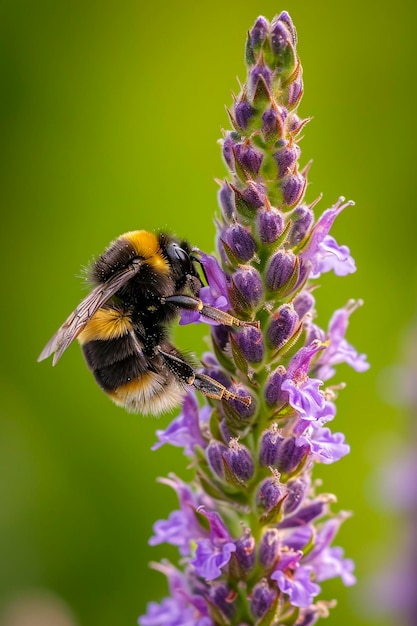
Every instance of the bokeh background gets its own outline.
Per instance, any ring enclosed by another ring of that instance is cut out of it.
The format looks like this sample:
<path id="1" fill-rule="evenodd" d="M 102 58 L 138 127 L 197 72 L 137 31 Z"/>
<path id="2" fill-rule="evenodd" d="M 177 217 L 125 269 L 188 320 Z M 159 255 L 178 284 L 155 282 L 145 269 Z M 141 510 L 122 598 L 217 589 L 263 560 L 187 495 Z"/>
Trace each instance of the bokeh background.
<path id="1" fill-rule="evenodd" d="M 55 0 L 2 0 L 0 4 L 0 162 L 1 231 L 0 530 L 0 623 L 4 626 L 36 625 L 117 626 L 134 624 L 149 600 L 159 600 L 167 593 L 163 576 L 148 569 L 148 562 L 176 554 L 165 546 L 147 547 L 153 523 L 177 505 L 173 494 L 155 480 L 171 471 L 187 476 L 186 461 L 176 449 L 151 452 L 155 429 L 168 425 L 170 415 L 155 419 L 129 415 L 112 405 L 93 382 L 76 345 L 69 349 L 57 368 L 35 362 L 42 346 L 81 298 L 80 270 L 116 236 L 130 229 L 167 227 L 209 252 L 213 249 L 217 188 L 213 178 L 226 175 L 217 141 L 228 122 L 224 106 L 231 103 L 231 90 L 238 91 L 236 77 L 244 78 L 243 50 L 247 30 L 259 13 L 270 18 L 284 8 L 290 11 L 298 29 L 306 92 L 299 113 L 314 116 L 301 143 L 304 164 L 313 157 L 307 200 L 323 192 L 322 210 L 342 195 L 355 199 L 357 205 L 342 214 L 333 231 L 339 242 L 349 244 L 359 270 L 345 279 L 326 276 L 318 293 L 319 323 L 325 326 L 333 310 L 352 298 L 364 297 L 365 306 L 352 317 L 348 340 L 369 356 L 373 369 L 361 375 L 341 366 L 338 377 L 349 384 L 338 401 L 337 430 L 345 432 L 353 452 L 336 465 L 319 468 L 325 490 L 337 494 L 339 507 L 355 513 L 343 527 L 338 542 L 357 563 L 358 587 L 346 590 L 338 580 L 324 585 L 325 597 L 339 599 L 327 626 L 388 626 L 393 618 L 374 616 L 366 587 L 374 571 L 389 565 L 388 550 L 397 544 L 400 520 L 375 506 L 370 479 L 392 441 L 407 437 L 407 410 L 389 406 L 380 392 L 382 372 L 399 358 L 399 336 L 416 309 L 416 168 L 415 163 L 416 35 L 417 4 L 411 0 L 337 3 L 332 0 L 287 0 L 285 4 L 264 0 L 159 1 Z M 177 334 L 178 345 L 202 353 L 204 328 L 181 328 Z"/>

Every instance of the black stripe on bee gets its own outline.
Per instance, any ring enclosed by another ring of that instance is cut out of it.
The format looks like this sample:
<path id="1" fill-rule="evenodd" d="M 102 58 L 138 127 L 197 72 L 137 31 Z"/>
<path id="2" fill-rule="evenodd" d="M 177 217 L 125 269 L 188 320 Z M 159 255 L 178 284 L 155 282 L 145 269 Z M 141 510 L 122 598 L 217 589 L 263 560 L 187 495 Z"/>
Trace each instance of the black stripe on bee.
<path id="1" fill-rule="evenodd" d="M 111 365 L 94 369 L 93 372 L 96 381 L 104 391 L 109 392 L 114 391 L 119 387 L 133 380 L 142 378 L 151 369 L 145 358 L 138 358 L 138 354 L 133 354 L 118 362 L 116 367 Z"/>
<path id="2" fill-rule="evenodd" d="M 99 340 L 91 340 L 82 346 L 83 352 L 87 363 L 90 369 L 94 370 L 100 367 L 106 367 L 119 362 L 136 353 L 136 358 L 141 361 L 143 368 L 147 368 L 147 361 L 143 354 L 139 353 L 140 347 L 137 341 L 130 333 L 126 335 L 115 339 Z"/>

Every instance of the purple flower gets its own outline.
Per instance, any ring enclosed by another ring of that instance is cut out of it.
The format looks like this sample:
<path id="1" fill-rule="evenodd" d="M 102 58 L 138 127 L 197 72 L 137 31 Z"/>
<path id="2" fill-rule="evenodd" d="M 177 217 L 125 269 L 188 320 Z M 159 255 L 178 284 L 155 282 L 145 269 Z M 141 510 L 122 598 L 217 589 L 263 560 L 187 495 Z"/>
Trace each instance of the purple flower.
<path id="1" fill-rule="evenodd" d="M 283 593 L 288 595 L 292 605 L 297 607 L 306 608 L 312 604 L 314 598 L 320 591 L 320 587 L 311 581 L 311 577 L 314 569 L 310 566 L 303 566 L 298 563 L 302 557 L 302 552 L 294 552 L 290 550 L 283 554 L 279 561 L 277 569 L 271 574 L 271 578 L 276 581 L 279 588 Z"/>
<path id="2" fill-rule="evenodd" d="M 193 456 L 194 448 L 197 444 L 203 448 L 207 445 L 202 435 L 201 430 L 207 423 L 211 412 L 209 407 L 205 406 L 200 411 L 194 392 L 189 392 L 184 400 L 182 413 L 164 430 L 156 430 L 159 441 L 152 446 L 152 450 L 158 449 L 163 445 L 167 443 L 179 447 L 183 447 L 185 456 Z"/>
<path id="3" fill-rule="evenodd" d="M 171 597 L 163 599 L 161 603 L 152 602 L 148 603 L 146 615 L 141 616 L 138 621 L 139 626 L 214 626 L 212 619 L 209 616 L 208 606 L 201 595 L 195 595 L 191 589 L 189 582 L 182 572 L 178 570 L 169 563 L 165 562 L 160 564 L 154 564 L 155 569 L 157 569 L 167 576 L 169 583 Z"/>
<path id="4" fill-rule="evenodd" d="M 164 430 L 159 430 L 154 450 L 166 443 L 183 448 L 192 472 L 189 485 L 172 476 L 167 482 L 178 494 L 179 507 L 164 520 L 156 522 L 151 544 L 169 543 L 179 548 L 179 571 L 165 564 L 158 566 L 168 578 L 171 597 L 150 605 L 139 626 L 200 626 L 285 623 L 289 625 L 311 626 L 331 608 L 320 596 L 320 582 L 338 576 L 347 585 L 354 583 L 353 564 L 332 541 L 347 514 L 330 511 L 337 498 L 323 490 L 313 478 L 315 463 L 332 464 L 350 452 L 343 435 L 326 427 L 336 416 L 336 393 L 343 385 L 325 386 L 339 363 L 345 362 L 358 371 L 365 371 L 369 364 L 345 339 L 348 320 L 357 304 L 351 302 L 332 316 L 327 334 L 312 321 L 317 317 L 314 279 L 331 270 L 340 277 L 356 270 L 348 248 L 338 244 L 329 232 L 335 219 L 350 203 L 341 199 L 317 219 L 314 208 L 321 198 L 309 203 L 305 198 L 310 164 L 301 169 L 299 163 L 301 134 L 310 118 L 301 119 L 296 111 L 303 92 L 302 69 L 298 58 L 296 29 L 285 10 L 270 22 L 261 16 L 249 32 L 246 47 L 247 79 L 228 111 L 232 129 L 225 131 L 222 147 L 228 175 L 220 184 L 216 240 L 220 260 L 197 250 L 207 284 L 199 289 L 195 274 L 175 286 L 182 294 L 201 298 L 198 311 L 181 311 L 181 324 L 209 322 L 211 351 L 204 353 L 200 370 L 190 360 L 166 376 L 187 390 L 193 384 L 201 394 L 186 393 L 181 414 Z M 204 307 L 213 307 L 229 315 L 213 314 L 223 325 L 204 317 Z M 168 338 L 160 337 L 162 354 Z"/>
<path id="5" fill-rule="evenodd" d="M 207 278 L 208 286 L 200 288 L 199 296 L 204 305 L 212 306 L 223 311 L 230 310 L 230 303 L 228 297 L 228 293 L 226 277 L 216 258 L 206 253 L 200 252 L 200 260 Z M 219 323 L 201 315 L 199 311 L 180 310 L 180 325 L 203 322 L 214 325 Z"/>
<path id="6" fill-rule="evenodd" d="M 178 547 L 182 555 L 189 555 L 192 541 L 198 536 L 206 536 L 207 532 L 198 524 L 195 513 L 195 510 L 205 502 L 205 499 L 196 495 L 186 483 L 185 483 L 174 476 L 170 479 L 163 479 L 160 481 L 170 486 L 177 492 L 181 509 L 172 512 L 167 520 L 160 520 L 155 523 L 153 528 L 154 534 L 149 541 L 149 545 L 157 545 L 163 543 L 169 543 Z"/>
<path id="7" fill-rule="evenodd" d="M 334 365 L 342 363 L 346 363 L 359 372 L 364 372 L 370 367 L 366 360 L 366 355 L 360 354 L 346 341 L 345 336 L 350 316 L 363 302 L 351 300 L 345 307 L 336 311 L 330 320 L 328 332 L 323 338 L 328 345 L 325 350 L 319 357 L 316 363 L 317 374 L 322 380 L 327 380 L 333 376 L 335 372 Z M 318 329 L 318 331 L 323 337 L 323 332 Z"/>
<path id="8" fill-rule="evenodd" d="M 316 253 L 311 258 L 312 267 L 311 278 L 317 278 L 322 274 L 333 270 L 337 276 L 343 276 L 355 272 L 356 268 L 354 260 L 350 255 L 350 251 L 348 247 L 343 245 L 339 246 L 336 241 L 332 236 L 327 235 L 319 244 Z"/>
<path id="9" fill-rule="evenodd" d="M 221 576 L 223 568 L 229 563 L 231 556 L 236 550 L 236 545 L 231 539 L 226 528 L 219 515 L 215 512 L 207 512 L 200 510 L 209 520 L 210 528 L 210 538 L 206 539 L 202 539 L 198 541 L 194 559 L 191 562 L 195 569 L 197 574 L 206 580 L 213 580 Z"/>
<path id="10" fill-rule="evenodd" d="M 315 260 L 319 254 L 320 246 L 325 240 L 336 218 L 346 207 L 355 205 L 352 201 L 344 202 L 345 198 L 341 197 L 333 207 L 326 210 L 318 220 L 313 228 L 307 244 L 303 249 L 301 253 L 301 258 L 312 263 L 313 267 L 313 274 L 315 273 L 314 264 Z"/>
<path id="11" fill-rule="evenodd" d="M 314 461 L 326 464 L 330 464 L 337 461 L 350 452 L 350 446 L 345 443 L 345 436 L 341 433 L 331 433 L 330 429 L 326 428 L 317 427 L 311 424 L 301 437 L 297 440 L 301 443 L 307 443 L 310 447 L 311 454 Z"/>

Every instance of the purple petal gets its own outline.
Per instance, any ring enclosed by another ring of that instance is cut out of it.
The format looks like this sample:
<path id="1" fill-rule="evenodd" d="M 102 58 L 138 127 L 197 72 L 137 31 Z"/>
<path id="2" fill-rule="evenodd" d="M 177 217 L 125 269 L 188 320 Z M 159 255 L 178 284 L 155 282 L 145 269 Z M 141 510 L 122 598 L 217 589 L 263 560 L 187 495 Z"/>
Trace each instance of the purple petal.
<path id="1" fill-rule="evenodd" d="M 288 392 L 289 399 L 289 403 L 297 412 L 303 420 L 317 420 L 325 414 L 326 404 L 324 395 L 319 388 L 323 384 L 321 380 L 307 378 L 300 381 L 287 378 L 282 384 L 281 389 Z"/>
<path id="2" fill-rule="evenodd" d="M 316 253 L 310 259 L 312 266 L 310 277 L 317 278 L 322 274 L 333 270 L 336 275 L 341 276 L 347 275 L 356 271 L 356 266 L 354 261 L 350 254 L 349 248 L 345 245 L 339 246 L 334 238 L 328 235 L 324 239 L 319 245 Z"/>
<path id="3" fill-rule="evenodd" d="M 329 329 L 326 338 L 328 346 L 324 352 L 319 357 L 316 364 L 318 368 L 318 375 L 325 381 L 335 373 L 333 366 L 342 363 L 346 363 L 359 372 L 366 371 L 369 367 L 364 354 L 360 354 L 346 341 L 345 336 L 350 316 L 363 302 L 351 300 L 344 308 L 335 311 L 329 323 Z"/>
<path id="4" fill-rule="evenodd" d="M 156 433 L 159 441 L 153 445 L 152 450 L 155 450 L 167 443 L 171 445 L 184 448 L 184 454 L 187 456 L 192 456 L 194 452 L 194 448 L 197 444 L 205 449 L 206 443 L 201 433 L 200 426 L 200 410 L 194 393 L 188 393 L 184 400 L 182 413 L 176 418 L 171 423 L 165 430 L 157 430 Z"/>
<path id="5" fill-rule="evenodd" d="M 271 574 L 271 578 L 277 581 L 277 585 L 281 591 L 289 596 L 290 602 L 293 606 L 304 608 L 309 607 L 312 603 L 314 598 L 321 590 L 319 586 L 311 581 L 311 574 L 314 570 L 310 567 L 300 566 L 296 570 L 293 576 L 287 575 L 282 570 L 276 570 Z"/>
<path id="6" fill-rule="evenodd" d="M 334 221 L 340 212 L 345 208 L 354 204 L 351 200 L 343 204 L 345 198 L 341 197 L 333 207 L 325 211 L 317 221 L 314 227 L 313 227 L 311 236 L 306 248 L 302 252 L 300 256 L 304 259 L 313 262 L 314 257 L 318 254 L 320 245 L 326 238 L 332 226 Z"/>
<path id="7" fill-rule="evenodd" d="M 353 574 L 354 564 L 351 559 L 343 559 L 344 550 L 340 547 L 326 548 L 321 554 L 319 559 L 315 559 L 313 567 L 316 574 L 316 579 L 320 582 L 331 578 L 340 577 L 346 586 L 350 586 L 356 584 L 356 579 Z"/>
<path id="8" fill-rule="evenodd" d="M 176 510 L 170 513 L 168 520 L 160 520 L 155 523 L 153 527 L 154 534 L 149 540 L 149 545 L 154 546 L 163 543 L 168 543 L 178 547 L 181 554 L 185 556 L 190 554 L 190 544 L 195 537 L 193 526 L 190 526 L 190 521 L 188 516 L 181 510 Z"/>
<path id="9" fill-rule="evenodd" d="M 210 539 L 203 539 L 198 542 L 194 560 L 191 561 L 195 568 L 198 575 L 207 580 L 213 580 L 221 576 L 223 567 L 229 563 L 232 553 L 236 551 L 236 547 L 234 543 L 230 542 L 225 543 L 220 547 L 215 547 Z"/>
<path id="10" fill-rule="evenodd" d="M 345 436 L 341 433 L 331 433 L 330 429 L 311 426 L 307 430 L 299 439 L 301 444 L 307 443 L 309 444 L 313 460 L 326 464 L 330 464 L 339 460 L 350 452 L 350 446 L 345 443 Z"/>

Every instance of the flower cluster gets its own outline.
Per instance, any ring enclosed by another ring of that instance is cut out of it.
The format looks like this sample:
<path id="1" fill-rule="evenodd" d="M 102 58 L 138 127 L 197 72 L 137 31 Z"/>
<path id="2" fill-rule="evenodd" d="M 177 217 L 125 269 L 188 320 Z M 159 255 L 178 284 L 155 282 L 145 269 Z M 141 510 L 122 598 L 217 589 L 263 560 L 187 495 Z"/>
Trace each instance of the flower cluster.
<path id="1" fill-rule="evenodd" d="M 297 142 L 308 119 L 302 119 L 295 113 L 303 93 L 302 71 L 296 50 L 296 32 L 288 13 L 283 12 L 270 22 L 259 16 L 249 33 L 246 47 L 247 79 L 228 114 L 233 128 L 225 133 L 221 147 L 230 178 L 220 182 L 219 199 L 221 214 L 216 228 L 220 261 L 201 252 L 201 261 L 209 284 L 199 293 L 204 303 L 232 313 L 237 319 L 254 322 L 236 329 L 211 323 L 212 352 L 203 356 L 204 373 L 219 381 L 233 395 L 201 405 L 193 392 L 187 395 L 181 413 L 166 430 L 158 432 L 157 448 L 166 443 L 182 447 L 196 472 L 189 485 L 173 475 L 163 481 L 177 492 L 180 508 L 155 525 L 151 545 L 167 542 L 178 547 L 181 558 L 178 568 L 166 562 L 154 566 L 168 577 L 170 596 L 159 604 L 151 602 L 139 626 L 290 625 L 308 626 L 327 613 L 332 603 L 318 600 L 321 582 L 339 575 L 347 586 L 354 583 L 353 564 L 332 542 L 347 513 L 332 513 L 333 494 L 319 493 L 311 475 L 315 463 L 331 464 L 350 452 L 343 435 L 328 428 L 336 413 L 334 402 L 341 385 L 328 386 L 338 363 L 347 363 L 359 372 L 368 368 L 368 363 L 344 338 L 350 316 L 360 303 L 352 301 L 334 313 L 326 332 L 315 324 L 314 285 L 323 272 L 333 271 L 341 277 L 356 270 L 348 248 L 338 244 L 329 233 L 336 216 L 351 203 L 340 199 L 317 219 L 313 210 L 319 199 L 309 204 L 304 201 L 309 167 L 299 168 L 300 149 Z M 198 312 L 183 313 L 182 324 L 204 321 Z"/>

